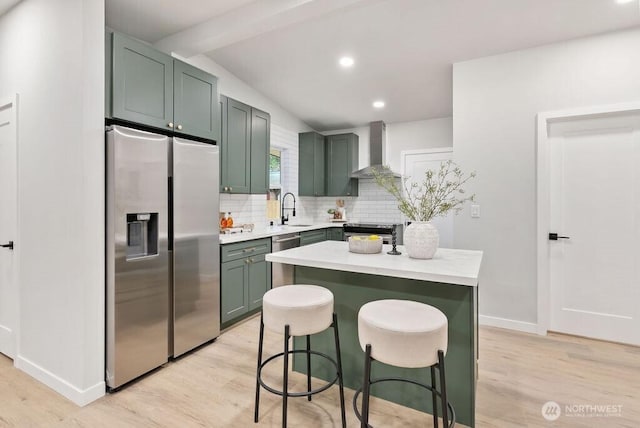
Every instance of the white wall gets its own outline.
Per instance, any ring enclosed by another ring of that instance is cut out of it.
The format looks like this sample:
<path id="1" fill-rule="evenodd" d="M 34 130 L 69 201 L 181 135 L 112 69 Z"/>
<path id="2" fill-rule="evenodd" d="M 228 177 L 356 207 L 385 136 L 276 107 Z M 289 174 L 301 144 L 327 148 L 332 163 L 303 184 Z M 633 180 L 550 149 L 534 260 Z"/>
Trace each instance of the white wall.
<path id="1" fill-rule="evenodd" d="M 453 121 L 452 117 L 441 118 L 407 122 L 401 122 L 391 123 L 387 125 L 387 143 L 386 160 L 393 170 L 397 171 L 401 171 L 401 152 L 405 150 L 414 150 L 445 147 L 451 147 L 453 144 Z"/>
<path id="2" fill-rule="evenodd" d="M 17 366 L 80 405 L 104 395 L 104 96 L 104 0 L 25 0 L 0 18 L 0 96 L 19 93 L 18 120 L 19 240 L 15 243 L 20 257 L 19 279 L 20 301 L 19 349 L 15 362 Z"/>
<path id="3" fill-rule="evenodd" d="M 218 87 L 219 93 L 235 99 L 239 101 L 270 113 L 272 122 L 294 132 L 304 132 L 313 130 L 308 125 L 292 114 L 284 109 L 238 78 L 223 67 L 204 55 L 199 55 L 189 58 L 184 58 L 174 55 L 184 61 L 218 77 Z"/>
<path id="4" fill-rule="evenodd" d="M 468 207 L 456 219 L 455 247 L 485 250 L 480 281 L 480 311 L 482 315 L 532 323 L 537 323 L 536 258 L 535 230 L 536 224 L 536 165 L 535 160 L 536 114 L 546 111 L 640 100 L 640 29 L 588 38 L 454 64 L 453 80 L 453 121 L 454 159 L 467 171 L 476 169 L 478 176 L 468 189 L 475 192 L 481 205 L 481 219 L 470 219 Z"/>

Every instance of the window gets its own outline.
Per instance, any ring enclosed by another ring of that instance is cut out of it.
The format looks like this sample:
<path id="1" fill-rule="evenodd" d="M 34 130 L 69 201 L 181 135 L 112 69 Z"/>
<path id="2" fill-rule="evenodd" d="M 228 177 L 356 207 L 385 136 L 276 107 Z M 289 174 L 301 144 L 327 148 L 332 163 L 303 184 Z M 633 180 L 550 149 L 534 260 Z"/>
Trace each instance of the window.
<path id="1" fill-rule="evenodd" d="M 269 170 L 269 189 L 280 189 L 282 186 L 281 168 L 282 152 L 276 149 L 270 149 Z"/>

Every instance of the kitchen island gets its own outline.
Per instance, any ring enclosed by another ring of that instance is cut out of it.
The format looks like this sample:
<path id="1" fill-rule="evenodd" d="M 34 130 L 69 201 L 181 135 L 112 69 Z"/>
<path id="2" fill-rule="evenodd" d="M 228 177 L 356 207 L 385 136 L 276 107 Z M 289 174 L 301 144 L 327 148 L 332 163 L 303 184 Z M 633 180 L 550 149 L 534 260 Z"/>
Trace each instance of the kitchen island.
<path id="1" fill-rule="evenodd" d="M 295 265 L 295 283 L 319 285 L 333 291 L 339 324 L 344 382 L 346 387 L 356 389 L 362 385 L 364 354 L 359 345 L 357 333 L 357 314 L 361 306 L 368 302 L 383 299 L 404 299 L 427 303 L 440 309 L 448 318 L 449 332 L 449 343 L 446 357 L 447 389 L 449 400 L 455 408 L 457 422 L 471 427 L 475 426 L 475 399 L 477 372 L 478 340 L 477 284 L 482 255 L 481 251 L 439 249 L 432 260 L 409 259 L 401 245 L 397 248 L 404 254 L 396 256 L 386 254 L 392 247 L 385 245 L 381 254 L 357 254 L 348 252 L 348 242 L 325 241 L 320 243 L 269 254 L 265 258 L 270 262 Z M 432 413 L 430 393 L 414 385 L 396 382 L 373 385 L 371 394 L 425 412 Z M 429 384 L 429 369 L 403 369 L 375 362 L 371 377 L 405 377 Z M 332 332 L 328 330 L 312 337 L 312 348 L 330 355 L 335 353 Z M 331 368 L 319 361 L 312 361 L 312 375 L 317 378 L 332 379 Z M 306 363 L 296 355 L 294 362 L 294 370 L 305 372 Z M 304 338 L 295 338 L 295 349 L 304 348 Z"/>

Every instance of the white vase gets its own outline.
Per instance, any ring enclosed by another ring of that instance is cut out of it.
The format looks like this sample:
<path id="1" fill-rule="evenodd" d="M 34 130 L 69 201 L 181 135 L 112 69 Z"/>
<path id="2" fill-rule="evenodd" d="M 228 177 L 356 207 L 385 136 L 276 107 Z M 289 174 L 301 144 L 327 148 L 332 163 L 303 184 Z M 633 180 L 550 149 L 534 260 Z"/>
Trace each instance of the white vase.
<path id="1" fill-rule="evenodd" d="M 429 222 L 418 221 L 414 221 L 409 225 L 407 226 L 404 232 L 404 239 L 403 244 L 409 256 L 409 257 L 419 259 L 432 259 L 439 245 L 439 234 L 437 228 Z"/>

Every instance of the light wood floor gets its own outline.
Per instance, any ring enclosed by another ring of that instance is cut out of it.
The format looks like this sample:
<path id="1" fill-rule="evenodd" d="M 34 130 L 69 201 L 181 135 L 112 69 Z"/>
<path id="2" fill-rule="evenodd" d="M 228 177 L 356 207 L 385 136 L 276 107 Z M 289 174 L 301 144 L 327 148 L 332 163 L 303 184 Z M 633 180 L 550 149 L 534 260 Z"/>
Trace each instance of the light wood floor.
<path id="1" fill-rule="evenodd" d="M 263 391 L 260 424 L 252 424 L 258 320 L 254 319 L 223 333 L 217 341 L 153 373 L 117 393 L 109 395 L 83 408 L 78 407 L 13 367 L 11 360 L 0 355 L 0 427 L 171 427 L 279 427 L 281 423 L 281 398 Z M 545 337 L 491 328 L 480 328 L 480 377 L 478 385 L 477 427 L 640 427 L 640 348 L 553 334 Z M 311 403 L 301 398 L 289 400 L 289 427 L 340 427 L 337 386 L 314 397 Z M 379 400 L 372 403 L 371 423 L 380 428 L 431 426 L 430 416 Z M 622 417 L 562 417 L 554 422 L 547 422 L 541 415 L 541 405 L 551 399 L 562 406 L 576 404 L 599 405 L 622 405 Z M 267 334 L 265 352 L 280 352 L 280 337 Z M 350 405 L 353 391 L 346 390 L 348 427 L 358 427 Z M 304 388 L 305 377 L 294 375 L 293 387 Z M 275 366 L 266 376 L 276 384 L 279 370 Z"/>

